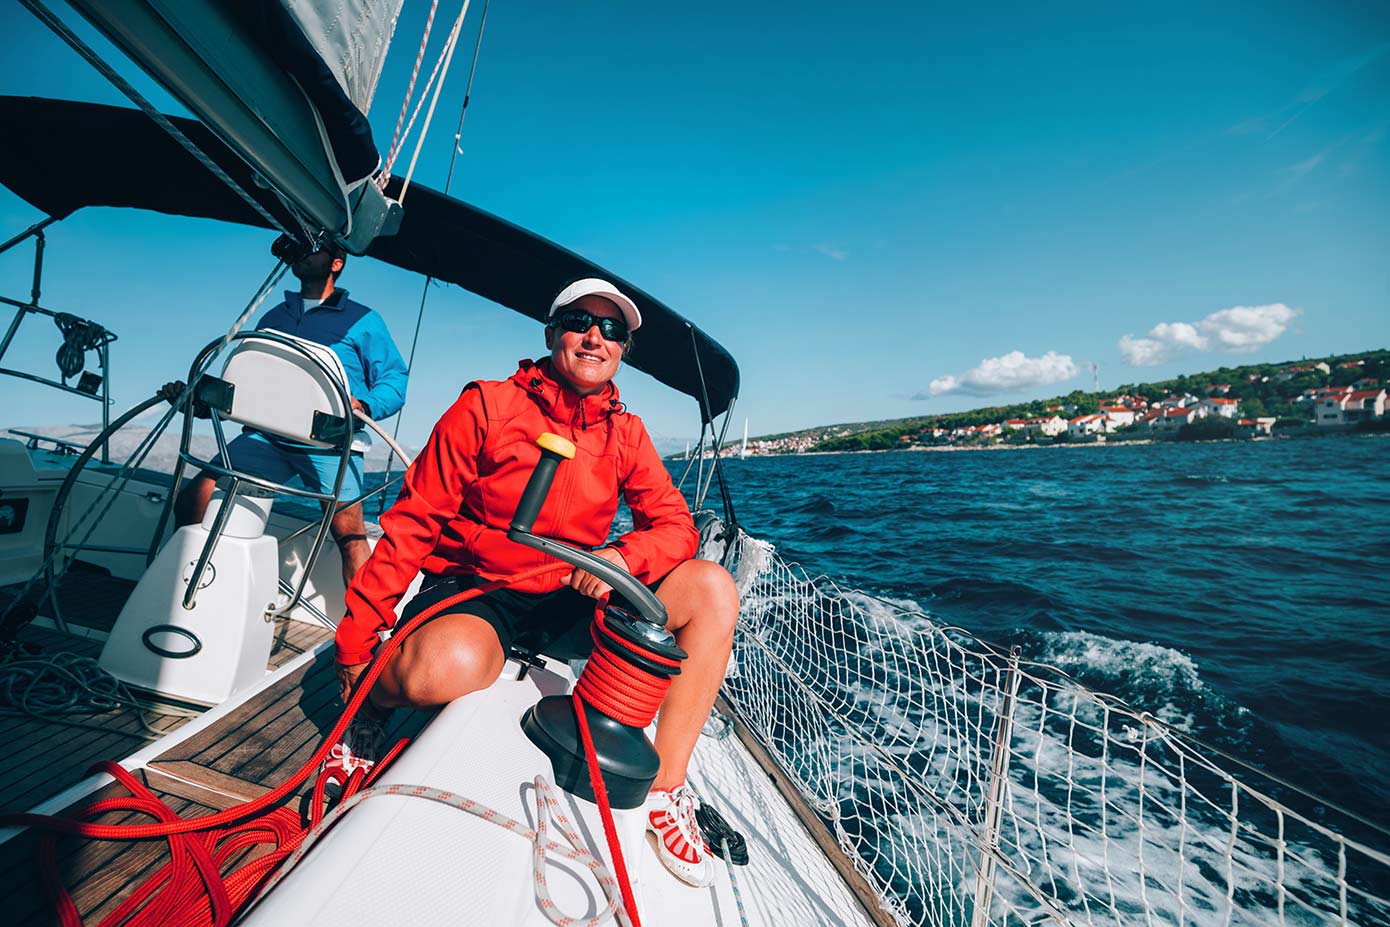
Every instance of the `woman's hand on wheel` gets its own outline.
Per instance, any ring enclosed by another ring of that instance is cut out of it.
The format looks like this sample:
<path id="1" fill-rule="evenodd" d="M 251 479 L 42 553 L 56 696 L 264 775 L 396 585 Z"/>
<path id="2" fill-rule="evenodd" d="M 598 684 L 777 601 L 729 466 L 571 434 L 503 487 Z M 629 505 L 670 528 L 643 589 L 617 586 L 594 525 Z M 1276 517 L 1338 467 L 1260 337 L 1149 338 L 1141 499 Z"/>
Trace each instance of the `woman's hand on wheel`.
<path id="1" fill-rule="evenodd" d="M 581 569 L 576 569 L 562 578 L 561 582 L 586 596 L 597 599 L 613 590 L 611 585 L 595 576 Z M 602 548 L 592 551 L 593 555 L 614 564 L 624 571 L 628 570 L 626 562 L 618 550 L 611 548 Z"/>

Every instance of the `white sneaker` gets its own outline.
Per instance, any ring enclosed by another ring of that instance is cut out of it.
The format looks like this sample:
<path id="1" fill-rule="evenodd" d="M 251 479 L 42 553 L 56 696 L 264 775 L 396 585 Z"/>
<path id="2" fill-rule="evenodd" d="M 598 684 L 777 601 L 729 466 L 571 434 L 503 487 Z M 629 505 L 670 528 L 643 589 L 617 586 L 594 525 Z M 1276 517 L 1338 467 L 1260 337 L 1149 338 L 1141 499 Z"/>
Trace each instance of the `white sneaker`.
<path id="1" fill-rule="evenodd" d="M 368 773 L 380 757 L 385 739 L 385 722 L 357 717 L 349 724 L 340 741 L 332 747 L 321 768 L 329 773 L 330 779 L 343 785 L 357 768 Z"/>
<path id="2" fill-rule="evenodd" d="M 683 882 L 694 887 L 705 887 L 713 883 L 715 872 L 712 855 L 702 836 L 696 817 L 699 799 L 690 787 L 683 784 L 672 790 L 651 790 L 643 808 L 647 813 L 647 829 L 656 836 L 659 857 L 667 869 Z"/>

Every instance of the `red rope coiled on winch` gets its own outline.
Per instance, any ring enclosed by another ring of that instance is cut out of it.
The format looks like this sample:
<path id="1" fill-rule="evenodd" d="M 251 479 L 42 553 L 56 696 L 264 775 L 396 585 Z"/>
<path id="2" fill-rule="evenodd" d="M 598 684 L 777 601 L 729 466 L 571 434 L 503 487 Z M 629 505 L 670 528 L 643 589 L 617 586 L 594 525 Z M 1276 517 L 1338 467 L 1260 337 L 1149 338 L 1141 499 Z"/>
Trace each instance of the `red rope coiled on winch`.
<path id="1" fill-rule="evenodd" d="M 628 650 L 654 663 L 677 670 L 681 662 L 655 653 L 628 640 L 620 638 L 608 627 L 604 607 L 601 601 L 591 627 L 594 649 L 574 689 L 574 694 L 595 709 L 625 725 L 643 729 L 651 724 L 671 685 L 671 676 L 654 674 L 633 663 L 622 652 Z"/>
<path id="2" fill-rule="evenodd" d="M 590 630 L 595 647 L 572 692 L 577 727 L 584 747 L 586 763 L 627 914 L 631 927 L 641 927 L 638 911 L 585 711 L 584 704 L 626 725 L 643 729 L 651 724 L 670 687 L 672 674 L 654 674 L 626 658 L 624 650 L 678 672 L 680 661 L 654 652 L 629 640 L 618 637 L 606 624 L 608 594 L 598 600 Z"/>

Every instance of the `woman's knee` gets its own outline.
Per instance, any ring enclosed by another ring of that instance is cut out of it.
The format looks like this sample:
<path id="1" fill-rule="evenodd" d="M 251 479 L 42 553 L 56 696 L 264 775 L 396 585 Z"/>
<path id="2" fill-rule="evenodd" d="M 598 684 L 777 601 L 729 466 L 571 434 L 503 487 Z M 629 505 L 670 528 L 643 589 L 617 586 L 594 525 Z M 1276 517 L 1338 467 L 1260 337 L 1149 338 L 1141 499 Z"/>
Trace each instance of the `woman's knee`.
<path id="1" fill-rule="evenodd" d="M 740 606 L 738 589 L 731 575 L 720 565 L 711 561 L 692 559 L 680 565 L 669 579 L 678 580 L 669 587 L 665 582 L 659 591 L 679 600 L 693 611 L 691 618 L 699 621 L 711 630 L 731 635 L 736 624 Z"/>
<path id="2" fill-rule="evenodd" d="M 483 622 L 484 628 L 447 629 L 457 633 L 436 633 L 418 641 L 402 653 L 402 658 L 395 674 L 400 696 L 406 703 L 419 707 L 439 705 L 490 685 L 501 671 L 504 658 L 495 633 Z"/>

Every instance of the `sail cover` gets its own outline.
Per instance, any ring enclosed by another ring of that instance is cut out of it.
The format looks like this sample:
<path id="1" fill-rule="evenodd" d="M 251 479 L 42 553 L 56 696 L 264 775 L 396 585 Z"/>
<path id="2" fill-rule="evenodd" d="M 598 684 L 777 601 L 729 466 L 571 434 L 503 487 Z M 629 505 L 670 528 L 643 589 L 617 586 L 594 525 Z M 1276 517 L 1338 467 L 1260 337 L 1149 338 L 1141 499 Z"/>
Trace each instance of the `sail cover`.
<path id="1" fill-rule="evenodd" d="M 640 288 L 563 247 L 464 202 L 414 182 L 398 234 L 374 240 L 367 256 L 457 285 L 539 321 L 543 320 L 551 299 L 565 283 L 583 276 L 601 276 L 617 284 L 636 301 L 644 321 L 629 363 L 667 385 L 698 400 L 706 423 L 726 411 L 739 391 L 739 370 L 732 356 L 710 336 Z M 129 207 L 264 227 L 264 220 L 141 112 L 120 107 L 28 97 L 0 96 L 0 183 L 48 215 L 61 219 L 86 206 Z M 200 123 L 176 117 L 172 121 L 274 215 L 283 215 L 284 207 L 268 192 L 254 185 L 249 168 Z M 104 156 L 91 157 L 95 145 Z"/>
<path id="2" fill-rule="evenodd" d="M 402 0 L 68 0 L 73 7 L 184 105 L 287 201 L 311 228 L 328 232 L 355 253 L 364 253 L 373 238 L 392 231 L 400 210 L 366 180 L 380 161 L 365 114 L 376 85 Z"/>
<path id="3" fill-rule="evenodd" d="M 343 91 L 361 114 L 369 112 L 403 0 L 286 0 L 285 6 L 326 67 L 332 72 Z"/>

